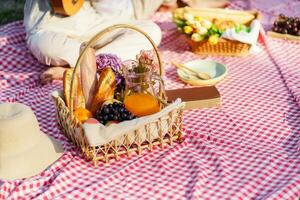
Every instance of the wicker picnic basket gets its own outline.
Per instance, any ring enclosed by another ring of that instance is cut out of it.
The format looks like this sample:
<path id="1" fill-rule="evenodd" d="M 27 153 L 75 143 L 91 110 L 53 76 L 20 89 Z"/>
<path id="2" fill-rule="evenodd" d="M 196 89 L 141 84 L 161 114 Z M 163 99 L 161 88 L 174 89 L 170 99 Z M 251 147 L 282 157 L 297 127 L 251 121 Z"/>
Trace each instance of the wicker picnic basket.
<path id="1" fill-rule="evenodd" d="M 85 158 L 92 161 L 95 166 L 101 161 L 108 163 L 110 159 L 114 159 L 118 160 L 122 155 L 140 154 L 145 150 L 152 150 L 155 146 L 159 146 L 162 148 L 167 145 L 171 145 L 175 142 L 182 142 L 183 126 L 182 128 L 183 114 L 183 106 L 182 106 L 174 111 L 168 113 L 164 116 L 154 120 L 144 126 L 125 134 L 120 138 L 111 141 L 106 144 L 99 146 L 91 146 L 86 137 L 85 132 L 81 123 L 73 114 L 73 103 L 75 99 L 73 85 L 75 75 L 79 70 L 80 64 L 84 57 L 89 47 L 93 47 L 97 40 L 113 30 L 122 28 L 134 30 L 144 35 L 149 41 L 153 47 L 159 62 L 159 72 L 161 76 L 163 72 L 162 62 L 157 48 L 151 38 L 143 31 L 133 26 L 124 24 L 118 24 L 113 26 L 109 27 L 95 35 L 86 45 L 79 57 L 75 66 L 72 78 L 70 96 L 71 106 L 70 110 L 67 106 L 62 96 L 60 95 L 53 96 L 57 111 L 58 120 L 59 124 L 67 138 L 77 147 L 81 149 Z M 160 104 L 162 108 L 166 107 L 168 105 L 164 90 L 164 85 L 162 81 L 159 85 L 159 94 Z M 154 134 L 150 131 L 154 131 L 151 127 L 155 126 L 156 133 Z"/>
<path id="2" fill-rule="evenodd" d="M 196 42 L 188 38 L 188 43 L 194 53 L 201 55 L 214 55 L 235 56 L 239 56 L 243 57 L 248 55 L 251 45 L 237 41 L 230 40 L 221 38 L 217 44 L 213 45 L 209 43 L 207 39 L 200 42 Z M 256 11 L 242 11 L 222 9 L 200 8 L 183 8 L 186 9 L 197 17 L 197 15 L 209 20 L 213 20 L 213 18 L 220 18 L 224 20 L 230 20 L 238 22 L 242 24 L 249 25 L 255 19 L 261 20 L 261 14 Z"/>
<path id="3" fill-rule="evenodd" d="M 214 55 L 233 56 L 242 56 L 240 57 L 247 56 L 249 53 L 250 45 L 245 43 L 243 43 L 236 41 L 229 40 L 221 38 L 217 44 L 213 45 L 212 45 L 206 40 L 202 42 L 195 42 L 190 39 L 188 39 L 188 43 L 190 46 L 193 52 L 200 55 Z"/>

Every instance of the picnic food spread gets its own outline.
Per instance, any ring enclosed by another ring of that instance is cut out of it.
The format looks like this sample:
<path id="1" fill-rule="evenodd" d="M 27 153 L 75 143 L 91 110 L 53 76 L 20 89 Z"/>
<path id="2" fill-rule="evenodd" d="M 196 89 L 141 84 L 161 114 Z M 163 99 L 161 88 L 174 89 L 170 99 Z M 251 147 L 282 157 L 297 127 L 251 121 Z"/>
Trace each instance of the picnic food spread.
<path id="1" fill-rule="evenodd" d="M 209 43 L 213 45 L 217 44 L 219 39 L 224 31 L 228 29 L 234 28 L 238 32 L 245 31 L 249 32 L 251 29 L 244 24 L 238 21 L 239 18 L 235 19 L 218 18 L 218 14 L 212 14 L 213 11 L 218 12 L 218 10 L 211 9 L 211 11 L 206 8 L 207 14 L 201 10 L 197 11 L 186 8 L 187 9 L 178 9 L 174 12 L 173 16 L 173 20 L 177 26 L 178 30 L 185 34 L 189 37 L 195 42 L 199 42 L 208 39 Z"/>
<path id="2" fill-rule="evenodd" d="M 108 164 L 111 159 L 117 159 L 124 154 L 128 156 L 132 153 L 141 154 L 143 150 L 147 149 L 151 150 L 158 145 L 164 146 L 182 142 L 183 129 L 182 124 L 182 118 L 184 103 L 179 99 L 169 103 L 166 98 L 164 82 L 161 77 L 163 70 L 161 59 L 158 50 L 153 41 L 145 32 L 133 26 L 124 24 L 116 24 L 105 29 L 96 34 L 83 48 L 70 77 L 70 71 L 65 71 L 64 78 L 64 91 L 62 96 L 60 92 L 53 93 L 53 99 L 55 103 L 58 115 L 58 119 L 64 133 L 76 146 L 80 148 L 87 160 L 92 161 L 94 165 L 98 165 L 100 160 Z M 122 61 L 117 56 L 110 54 L 103 54 L 96 59 L 90 59 L 88 52 L 91 52 L 91 46 L 106 33 L 119 28 L 125 28 L 133 30 L 140 33 L 146 37 L 152 46 L 154 50 L 142 50 L 136 56 L 136 60 L 128 60 Z M 81 108 L 75 96 L 82 93 L 85 99 L 91 99 L 89 104 L 87 100 Z"/>
<path id="3" fill-rule="evenodd" d="M 207 39 L 209 40 L 211 44 L 217 44 L 218 40 L 221 36 L 224 31 L 228 29 L 234 28 L 238 32 L 245 31 L 250 33 L 250 27 L 246 25 L 250 22 L 250 20 L 254 19 L 254 16 L 245 12 L 235 13 L 239 15 L 234 18 L 232 17 L 231 13 L 227 12 L 228 17 L 224 17 L 224 13 L 220 13 L 220 16 L 218 16 L 218 12 L 223 12 L 223 10 L 217 9 L 199 9 L 199 10 L 187 8 L 174 10 L 173 16 L 173 20 L 177 26 L 178 30 L 184 33 L 194 41 L 197 42 Z M 241 21 L 241 16 L 246 17 Z M 233 12 L 238 12 L 236 11 L 230 11 Z"/>
<path id="4" fill-rule="evenodd" d="M 259 26 L 260 26 L 258 20 L 260 16 L 259 12 L 247 11 L 228 10 L 222 9 L 200 8 L 199 9 L 186 7 L 188 8 L 182 8 L 176 9 L 173 13 L 173 21 L 176 25 L 178 30 L 187 36 L 189 45 L 191 46 L 193 52 L 202 55 L 220 55 L 241 56 L 245 56 L 249 54 L 253 45 L 254 47 L 258 38 Z"/>
<path id="5" fill-rule="evenodd" d="M 73 107 L 75 116 L 83 123 L 90 118 L 94 117 L 98 119 L 101 124 L 106 124 L 111 121 L 120 122 L 127 120 L 131 120 L 137 117 L 141 117 L 159 112 L 160 108 L 158 100 L 155 96 L 157 96 L 151 82 L 151 78 L 158 64 L 154 60 L 154 54 L 149 51 L 142 51 L 137 57 L 137 61 L 131 60 L 123 62 L 124 72 L 116 71 L 113 70 L 120 70 L 109 65 L 102 66 L 97 71 L 98 75 L 96 76 L 93 74 L 89 73 L 90 78 L 99 76 L 99 78 L 96 82 L 96 86 L 92 98 L 91 105 L 88 105 L 84 99 L 82 89 L 86 83 L 79 80 L 79 76 L 75 73 L 74 86 L 77 97 Z M 69 69 L 64 72 L 64 95 L 66 104 L 70 109 L 70 94 L 72 79 L 72 77 L 74 70 Z M 119 84 L 118 94 L 115 93 L 117 85 Z M 126 79 L 125 88 L 123 85 L 123 79 Z M 118 76 L 119 83 L 117 84 L 117 78 Z M 114 56 L 110 55 L 111 59 Z M 119 100 L 113 98 L 119 98 Z M 124 105 L 122 102 L 124 99 Z"/>
<path id="6" fill-rule="evenodd" d="M 168 142 L 160 144 L 162 148 L 151 146 L 161 141 L 157 140 L 149 145 L 147 139 L 157 136 L 149 129 L 166 130 L 179 130 L 180 126 L 165 126 L 169 120 L 181 121 L 171 112 L 167 114 L 172 116 L 162 123 L 143 126 L 132 134 L 101 146 L 89 146 L 80 124 L 88 125 L 90 128 L 101 129 L 102 136 L 109 138 L 111 134 L 105 134 L 107 128 L 113 129 L 123 123 L 133 126 L 136 121 L 159 114 L 164 108 L 152 115 L 148 115 L 119 123 L 109 119 L 104 126 L 99 121 L 97 114 L 86 120 L 90 116 L 89 104 L 85 103 L 85 108 L 77 106 L 82 104 L 68 95 L 64 98 L 55 100 L 55 105 L 61 105 L 57 111 L 62 116 L 72 110 L 63 109 L 65 104 L 74 105 L 73 115 L 79 110 L 83 119 L 79 117 L 59 119 L 60 126 L 75 130 L 73 135 L 82 139 L 75 141 L 60 129 L 55 118 L 53 103 L 48 97 L 50 92 L 64 88 L 60 80 L 45 86 L 38 85 L 37 78 L 41 71 L 41 65 L 31 56 L 26 48 L 22 22 L 16 22 L 0 28 L 3 33 L 0 37 L 3 51 L 0 55 L 0 79 L 1 90 L 0 101 L 22 102 L 33 108 L 43 131 L 60 140 L 67 152 L 60 159 L 42 173 L 30 178 L 13 181 L 0 180 L 0 199 L 17 199 L 21 197 L 28 199 L 189 199 L 298 199 L 300 190 L 299 139 L 298 135 L 299 125 L 299 70 L 299 43 L 275 39 L 262 35 L 259 45 L 262 49 L 261 53 L 244 58 L 213 56 L 203 56 L 191 52 L 185 43 L 186 39 L 183 34 L 178 32 L 175 25 L 171 26 L 170 14 L 156 13 L 153 17 L 164 31 L 164 41 L 160 47 L 165 65 L 164 83 L 167 89 L 183 89 L 192 87 L 178 79 L 175 68 L 171 64 L 172 59 L 184 64 L 191 60 L 204 59 L 214 60 L 226 64 L 229 72 L 226 80 L 217 86 L 222 96 L 222 106 L 218 108 L 185 110 L 183 124 L 185 132 L 185 141 L 171 146 L 165 144 L 174 142 L 168 138 L 163 138 Z M 298 1 L 290 1 L 288 5 L 278 1 L 278 7 L 269 6 L 275 1 L 269 1 L 263 5 L 257 1 L 233 1 L 230 8 L 239 9 L 259 8 L 265 15 L 278 14 L 284 10 L 287 16 L 296 16 L 299 5 Z M 114 107 L 109 112 L 123 108 L 127 109 L 124 103 L 126 77 L 115 73 L 115 81 L 114 98 L 104 101 L 97 111 L 101 113 L 104 106 Z M 132 154 L 130 159 L 120 154 L 130 148 L 135 148 L 136 153 L 144 148 L 140 141 L 146 141 L 148 150 L 152 148 L 152 152 L 148 152 L 143 155 Z M 94 167 L 85 159 L 104 152 L 102 160 L 112 160 L 109 166 L 100 164 Z M 97 81 L 102 70 L 97 64 Z M 212 45 L 207 41 L 210 46 L 220 45 L 223 38 L 218 37 L 218 44 Z M 83 157 L 74 146 L 85 152 Z M 77 93 L 78 86 L 74 85 L 73 93 Z M 114 69 L 115 61 L 111 61 L 111 69 Z M 137 139 L 139 133 L 147 133 Z M 82 78 L 78 73 L 78 79 Z"/>

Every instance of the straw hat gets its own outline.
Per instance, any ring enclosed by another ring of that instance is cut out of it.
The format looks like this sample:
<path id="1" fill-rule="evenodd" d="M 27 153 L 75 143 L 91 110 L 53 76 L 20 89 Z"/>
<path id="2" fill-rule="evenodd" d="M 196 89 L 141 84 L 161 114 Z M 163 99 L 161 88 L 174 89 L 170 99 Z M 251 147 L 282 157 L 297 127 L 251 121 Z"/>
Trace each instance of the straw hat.
<path id="1" fill-rule="evenodd" d="M 63 149 L 59 143 L 42 132 L 40 131 L 38 122 L 32 110 L 28 106 L 18 103 L 4 103 L 0 105 L 0 179 L 13 180 L 13 179 L 26 178 L 37 174 L 45 170 L 48 166 L 59 158 L 63 154 Z"/>

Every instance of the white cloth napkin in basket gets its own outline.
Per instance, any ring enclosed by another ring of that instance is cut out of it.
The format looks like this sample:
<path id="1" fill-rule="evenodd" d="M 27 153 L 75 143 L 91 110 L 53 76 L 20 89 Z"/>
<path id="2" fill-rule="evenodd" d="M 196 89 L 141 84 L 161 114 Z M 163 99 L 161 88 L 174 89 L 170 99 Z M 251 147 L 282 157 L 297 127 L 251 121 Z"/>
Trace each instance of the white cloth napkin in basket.
<path id="1" fill-rule="evenodd" d="M 236 32 L 234 28 L 230 29 L 228 29 L 223 33 L 221 37 L 224 38 L 231 40 L 235 40 L 244 43 L 249 44 L 251 45 L 250 52 L 251 53 L 257 53 L 263 51 L 257 46 L 257 42 L 261 26 L 261 22 L 260 24 L 259 20 L 253 20 L 251 23 L 250 28 L 250 32 L 242 31 L 238 33 Z"/>
<path id="2" fill-rule="evenodd" d="M 83 127 L 85 132 L 85 135 L 88 141 L 91 146 L 100 146 L 108 143 L 114 140 L 119 140 L 121 144 L 124 137 L 123 137 L 125 133 L 130 133 L 128 138 L 130 143 L 133 142 L 135 136 L 134 133 L 135 130 L 139 130 L 139 134 L 142 141 L 146 139 L 146 134 L 145 125 L 158 119 L 163 118 L 167 119 L 169 117 L 168 113 L 172 112 L 176 112 L 179 108 L 183 108 L 186 104 L 180 100 L 182 99 L 177 99 L 177 100 L 163 109 L 159 112 L 152 115 L 147 116 L 134 119 L 135 120 L 126 121 L 116 124 L 112 124 L 108 126 L 105 126 L 101 124 L 90 124 L 84 123 Z M 151 135 L 152 138 L 157 138 L 159 133 L 158 127 L 154 124 L 150 125 Z M 168 127 L 167 122 L 163 120 L 161 128 L 164 133 L 168 131 Z M 177 118 L 172 118 L 171 121 L 172 123 Z"/>

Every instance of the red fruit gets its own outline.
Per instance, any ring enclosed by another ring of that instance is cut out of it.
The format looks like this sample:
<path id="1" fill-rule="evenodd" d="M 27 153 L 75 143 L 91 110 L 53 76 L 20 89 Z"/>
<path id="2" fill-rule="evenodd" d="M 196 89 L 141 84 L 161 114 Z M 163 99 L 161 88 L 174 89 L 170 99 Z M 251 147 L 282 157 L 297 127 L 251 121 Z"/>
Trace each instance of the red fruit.
<path id="1" fill-rule="evenodd" d="M 99 124 L 100 123 L 97 119 L 93 118 L 89 118 L 89 119 L 85 121 L 85 123 L 90 124 Z"/>

